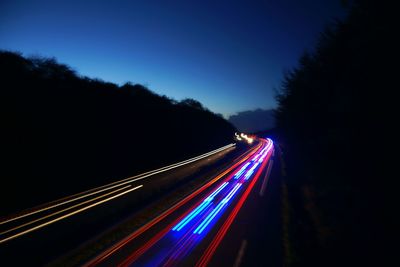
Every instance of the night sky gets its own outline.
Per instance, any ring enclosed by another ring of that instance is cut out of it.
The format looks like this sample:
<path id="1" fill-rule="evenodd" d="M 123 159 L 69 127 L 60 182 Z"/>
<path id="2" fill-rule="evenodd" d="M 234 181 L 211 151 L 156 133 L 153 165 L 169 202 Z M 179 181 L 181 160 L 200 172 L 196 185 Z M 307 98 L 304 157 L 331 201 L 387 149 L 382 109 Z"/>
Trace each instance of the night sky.
<path id="1" fill-rule="evenodd" d="M 260 108 L 267 109 L 275 107 L 273 88 L 279 86 L 284 71 L 295 66 L 299 57 L 305 49 L 312 49 L 318 34 L 326 24 L 342 16 L 345 12 L 338 0 L 317 1 L 313 0 L 239 1 L 133 1 L 67 0 L 63 1 L 51 0 L 0 0 L 0 49 L 10 50 L 22 52 L 25 56 L 36 55 L 55 57 L 62 63 L 68 64 L 82 75 L 122 84 L 127 81 L 144 84 L 157 93 L 166 95 L 178 100 L 188 97 L 201 101 L 204 105 L 213 111 L 227 116 L 239 111 Z"/>

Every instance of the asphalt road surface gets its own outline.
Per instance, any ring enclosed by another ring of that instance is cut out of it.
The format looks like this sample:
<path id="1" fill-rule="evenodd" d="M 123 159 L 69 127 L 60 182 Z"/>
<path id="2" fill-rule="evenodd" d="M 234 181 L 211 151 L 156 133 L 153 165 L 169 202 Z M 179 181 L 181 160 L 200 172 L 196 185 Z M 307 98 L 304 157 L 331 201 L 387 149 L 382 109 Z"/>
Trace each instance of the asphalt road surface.
<path id="1" fill-rule="evenodd" d="M 231 144 L 191 159 L 119 181 L 33 208 L 0 220 L 0 256 L 3 264 L 18 266 L 66 265 L 109 266 L 281 266 L 280 193 L 279 171 L 273 155 L 274 151 L 273 142 L 268 139 L 259 139 L 253 146 L 235 145 Z"/>
<path id="2" fill-rule="evenodd" d="M 279 182 L 274 184 L 275 198 L 266 197 L 273 194 L 268 186 L 273 164 L 274 147 L 271 140 L 260 139 L 260 143 L 245 156 L 198 189 L 193 192 L 162 214 L 108 249 L 87 263 L 86 266 L 253 266 L 281 266 L 281 256 L 279 212 Z M 273 215 L 268 222 L 268 211 Z"/>

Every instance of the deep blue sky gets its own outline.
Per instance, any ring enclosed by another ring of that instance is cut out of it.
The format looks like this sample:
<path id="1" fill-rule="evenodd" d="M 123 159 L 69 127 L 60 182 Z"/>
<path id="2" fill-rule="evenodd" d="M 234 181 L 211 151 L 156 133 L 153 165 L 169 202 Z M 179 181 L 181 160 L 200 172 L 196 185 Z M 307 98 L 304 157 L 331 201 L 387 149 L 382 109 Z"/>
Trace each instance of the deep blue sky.
<path id="1" fill-rule="evenodd" d="M 45 56 L 55 57 L 61 62 L 69 65 L 83 75 L 121 84 L 127 81 L 145 84 L 153 91 L 180 100 L 187 97 L 199 100 L 212 111 L 228 115 L 240 111 L 258 108 L 271 108 L 275 106 L 273 88 L 279 86 L 283 71 L 296 65 L 298 58 L 305 49 L 312 49 L 318 34 L 328 22 L 344 14 L 339 0 L 327 0 L 223 1 L 169 1 L 67 0 L 63 1 L 51 0 L 0 0 L 0 49 L 20 51 L 25 55 L 39 54 Z"/>

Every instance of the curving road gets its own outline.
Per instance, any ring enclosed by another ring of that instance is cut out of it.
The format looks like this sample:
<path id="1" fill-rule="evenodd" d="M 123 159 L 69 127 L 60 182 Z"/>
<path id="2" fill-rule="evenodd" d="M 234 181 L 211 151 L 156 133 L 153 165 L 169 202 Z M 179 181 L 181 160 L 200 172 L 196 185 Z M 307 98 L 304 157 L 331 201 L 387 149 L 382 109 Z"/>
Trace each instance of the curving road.
<path id="1" fill-rule="evenodd" d="M 235 144 L 230 144 L 223 147 L 193 158 L 154 170 L 132 177 L 127 178 L 119 181 L 70 196 L 22 212 L 21 213 L 12 215 L 7 218 L 0 220 L 0 244 L 1 244 L 29 233 L 84 211 L 122 196 L 143 187 L 140 183 L 143 179 L 148 179 L 158 174 L 166 172 L 190 164 L 219 153 L 235 146 Z"/>
<path id="2" fill-rule="evenodd" d="M 139 229 L 123 240 L 108 249 L 87 263 L 86 266 L 208 266 L 223 240 L 258 181 L 261 180 L 260 195 L 264 195 L 271 168 L 270 160 L 273 154 L 274 148 L 272 140 L 268 139 L 259 139 L 260 143 L 239 161 L 233 164 L 226 170 L 192 193 L 162 214 Z"/>
<path id="3" fill-rule="evenodd" d="M 250 146 L 230 144 L 196 157 L 67 197 L 0 219 L 0 257 L 3 263 L 10 263 L 14 266 L 203 266 L 257 266 L 267 253 L 262 249 L 267 247 L 270 254 L 266 260 L 274 266 L 280 265 L 279 222 L 278 188 L 269 179 L 277 168 L 273 167 L 274 146 L 272 140 L 260 138 Z"/>

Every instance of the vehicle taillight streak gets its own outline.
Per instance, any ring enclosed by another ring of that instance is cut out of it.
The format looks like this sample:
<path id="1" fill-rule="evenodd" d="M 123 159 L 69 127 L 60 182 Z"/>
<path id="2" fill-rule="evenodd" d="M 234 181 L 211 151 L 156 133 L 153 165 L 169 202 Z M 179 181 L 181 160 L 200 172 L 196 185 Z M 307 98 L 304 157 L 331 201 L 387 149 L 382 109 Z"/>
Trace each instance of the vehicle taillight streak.
<path id="1" fill-rule="evenodd" d="M 134 251 L 119 264 L 119 266 L 129 266 L 133 265 L 148 266 L 173 266 L 177 265 L 185 259 L 196 246 L 202 242 L 207 235 L 215 234 L 202 257 L 198 259 L 197 266 L 204 266 L 208 263 L 239 211 L 261 174 L 264 170 L 271 156 L 273 149 L 273 142 L 269 139 L 260 139 L 262 145 L 255 149 L 247 159 L 237 164 L 227 173 L 212 185 L 214 189 L 211 190 L 198 201 L 181 214 L 164 228 L 156 234 L 143 245 Z M 214 228 L 218 225 L 219 229 Z"/>

